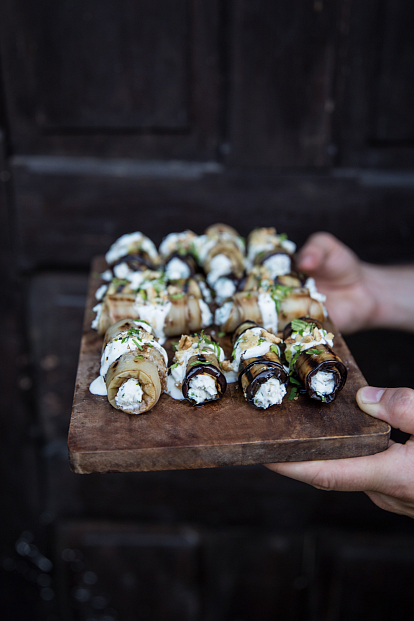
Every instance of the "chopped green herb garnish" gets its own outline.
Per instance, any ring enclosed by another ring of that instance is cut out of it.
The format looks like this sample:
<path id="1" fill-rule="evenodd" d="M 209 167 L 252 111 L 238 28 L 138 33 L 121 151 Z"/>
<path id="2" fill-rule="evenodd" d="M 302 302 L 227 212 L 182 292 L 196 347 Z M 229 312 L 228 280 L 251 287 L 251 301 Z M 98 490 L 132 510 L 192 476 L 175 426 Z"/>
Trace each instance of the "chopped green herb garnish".
<path id="1" fill-rule="evenodd" d="M 297 379 L 292 376 L 291 375 L 289 379 L 290 383 L 294 384 L 298 386 L 301 386 L 301 382 L 297 380 Z"/>
<path id="2" fill-rule="evenodd" d="M 136 347 L 142 351 L 143 350 L 143 346 L 139 344 L 137 340 L 136 339 L 132 339 L 133 343 L 137 346 Z"/>
<path id="3" fill-rule="evenodd" d="M 179 365 L 179 363 L 178 362 L 174 363 L 174 364 L 170 366 L 170 369 L 174 369 L 178 367 Z"/>
<path id="4" fill-rule="evenodd" d="M 194 361 L 190 363 L 189 366 L 198 365 L 208 365 L 212 364 L 211 362 L 207 361 Z"/>
<path id="5" fill-rule="evenodd" d="M 180 299 L 184 297 L 184 293 L 177 293 L 169 296 L 171 300 L 176 300 Z"/>
<path id="6" fill-rule="evenodd" d="M 298 390 L 296 386 L 293 386 L 290 391 L 289 398 L 289 400 L 293 400 L 296 397 Z"/>
<path id="7" fill-rule="evenodd" d="M 293 319 L 291 323 L 292 331 L 297 332 L 302 332 L 308 328 L 309 327 L 310 329 L 311 324 L 308 323 L 303 320 L 295 318 L 296 319 Z"/>
<path id="8" fill-rule="evenodd" d="M 314 355 L 323 353 L 323 350 L 319 350 L 315 348 L 310 348 L 306 350 L 305 349 L 305 353 L 308 353 Z"/>
<path id="9" fill-rule="evenodd" d="M 279 356 L 279 349 L 277 345 L 276 344 L 272 344 L 270 348 L 270 350 L 274 353 Z"/>
<path id="10" fill-rule="evenodd" d="M 221 338 L 225 336 L 227 334 L 224 332 L 218 332 L 218 337 Z"/>
<path id="11" fill-rule="evenodd" d="M 287 234 L 285 233 L 283 233 L 279 235 L 279 238 L 280 242 L 286 241 L 288 238 Z"/>

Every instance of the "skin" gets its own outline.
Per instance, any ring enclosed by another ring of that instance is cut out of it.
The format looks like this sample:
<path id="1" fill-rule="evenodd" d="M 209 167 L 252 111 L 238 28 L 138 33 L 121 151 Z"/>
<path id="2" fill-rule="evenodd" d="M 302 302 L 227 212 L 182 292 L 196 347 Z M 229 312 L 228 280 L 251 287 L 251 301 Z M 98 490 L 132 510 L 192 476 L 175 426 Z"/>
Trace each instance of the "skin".
<path id="1" fill-rule="evenodd" d="M 326 294 L 328 312 L 340 331 L 347 334 L 361 329 L 385 327 L 414 331 L 414 266 L 389 267 L 372 265 L 361 261 L 350 249 L 329 233 L 317 233 L 311 236 L 299 253 L 299 268 L 315 279 L 318 290 Z M 414 390 L 407 388 L 392 389 L 367 386 L 359 390 L 356 396 L 359 407 L 369 415 L 384 420 L 392 426 L 412 435 L 405 444 L 390 442 L 387 450 L 371 456 L 337 460 L 268 464 L 268 468 L 278 473 L 312 485 L 318 489 L 344 491 L 364 491 L 376 505 L 386 510 L 414 518 Z"/>

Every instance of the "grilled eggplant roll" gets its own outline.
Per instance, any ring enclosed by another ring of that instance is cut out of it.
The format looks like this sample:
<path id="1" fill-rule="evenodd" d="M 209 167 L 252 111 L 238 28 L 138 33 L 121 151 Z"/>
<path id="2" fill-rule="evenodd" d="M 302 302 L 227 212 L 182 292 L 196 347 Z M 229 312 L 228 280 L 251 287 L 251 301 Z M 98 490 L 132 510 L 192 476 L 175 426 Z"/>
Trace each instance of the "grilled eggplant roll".
<path id="1" fill-rule="evenodd" d="M 155 405 L 166 388 L 166 383 L 168 358 L 166 352 L 159 344 L 151 333 L 151 328 L 146 322 L 136 321 L 129 318 L 118 322 L 107 331 L 104 340 L 101 361 L 100 376 L 90 385 L 90 391 L 94 394 L 107 395 L 109 401 L 113 407 L 129 414 L 141 414 L 148 411 Z"/>
<path id="2" fill-rule="evenodd" d="M 103 299 L 94 309 L 97 314 L 91 325 L 103 335 L 111 325 L 125 318 L 142 319 L 147 321 L 153 328 L 155 336 L 160 339 L 164 339 L 169 336 L 174 336 L 203 329 L 211 324 L 213 319 L 211 311 L 202 296 L 201 283 L 195 279 L 188 279 L 184 281 L 177 281 L 174 285 L 166 286 L 165 281 L 161 273 L 153 271 L 142 272 L 144 278 L 137 289 L 132 289 L 132 284 L 126 280 L 113 279 Z"/>
<path id="3" fill-rule="evenodd" d="M 164 238 L 159 248 L 159 253 L 164 266 L 165 276 L 166 280 L 171 281 L 182 279 L 186 279 L 194 275 L 197 271 L 197 263 L 193 253 L 194 241 L 198 236 L 189 229 L 180 233 L 171 233 Z"/>
<path id="4" fill-rule="evenodd" d="M 224 370 L 237 369 L 239 384 L 248 403 L 259 409 L 266 409 L 271 406 L 280 404 L 285 394 L 288 381 L 288 374 L 280 359 L 281 354 L 279 346 L 281 339 L 270 333 L 253 321 L 245 321 L 236 328 L 233 337 L 233 362 L 224 361 L 222 366 Z"/>
<path id="5" fill-rule="evenodd" d="M 214 287 L 215 282 L 221 277 L 230 275 L 234 275 L 237 278 L 241 278 L 244 272 L 245 262 L 245 248 L 244 241 L 232 227 L 222 224 L 217 224 L 206 229 L 205 234 L 198 237 L 194 242 L 194 246 L 199 263 L 207 275 L 207 280 L 210 286 Z"/>
<path id="6" fill-rule="evenodd" d="M 186 399 L 193 405 L 199 406 L 209 402 L 218 400 L 224 395 L 227 385 L 226 379 L 220 368 L 220 362 L 224 360 L 224 353 L 220 346 L 214 342 L 206 335 L 200 334 L 193 337 L 182 335 L 175 354 L 174 360 L 169 372 L 167 383 L 167 392 L 173 398 L 182 400 Z"/>
<path id="7" fill-rule="evenodd" d="M 307 289 L 302 288 L 298 289 L 282 286 L 276 286 L 271 289 L 261 292 L 240 292 L 235 294 L 231 301 L 226 302 L 215 311 L 215 322 L 223 332 L 233 332 L 240 323 L 249 319 L 256 322 L 267 330 L 276 333 L 282 330 L 292 319 L 306 315 L 314 316 L 318 320 L 323 321 L 325 317 L 325 310 L 322 302 L 313 299 Z"/>
<path id="8" fill-rule="evenodd" d="M 160 265 L 160 258 L 153 242 L 141 232 L 134 232 L 122 236 L 115 241 L 111 246 L 108 252 L 106 253 L 105 258 L 109 266 L 118 265 L 118 271 L 121 264 L 126 260 L 129 255 L 133 255 L 143 261 L 145 265 L 153 269 Z M 115 276 L 124 278 L 126 274 L 114 273 Z"/>
<path id="9" fill-rule="evenodd" d="M 347 376 L 347 370 L 344 364 L 332 349 L 334 335 L 323 329 L 320 323 L 313 318 L 302 317 L 294 320 L 284 328 L 284 341 L 286 346 L 285 355 L 286 359 L 289 363 L 290 372 L 295 374 L 310 398 L 327 403 L 332 402 L 345 384 Z"/>
<path id="10" fill-rule="evenodd" d="M 268 270 L 272 280 L 279 276 L 292 273 L 292 258 L 297 246 L 292 241 L 288 240 L 286 235 L 277 235 L 275 227 L 254 229 L 250 234 L 247 241 L 247 264 L 250 269 L 255 265 L 264 265 Z"/>

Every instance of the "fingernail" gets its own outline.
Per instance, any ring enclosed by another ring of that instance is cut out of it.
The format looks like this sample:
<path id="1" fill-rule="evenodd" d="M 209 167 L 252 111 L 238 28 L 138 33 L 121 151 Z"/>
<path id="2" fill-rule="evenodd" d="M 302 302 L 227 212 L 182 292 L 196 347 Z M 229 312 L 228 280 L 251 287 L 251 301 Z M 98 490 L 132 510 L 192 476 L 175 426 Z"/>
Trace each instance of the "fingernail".
<path id="1" fill-rule="evenodd" d="M 361 402 L 365 404 L 375 404 L 379 402 L 386 389 L 367 386 L 361 389 L 359 394 Z"/>

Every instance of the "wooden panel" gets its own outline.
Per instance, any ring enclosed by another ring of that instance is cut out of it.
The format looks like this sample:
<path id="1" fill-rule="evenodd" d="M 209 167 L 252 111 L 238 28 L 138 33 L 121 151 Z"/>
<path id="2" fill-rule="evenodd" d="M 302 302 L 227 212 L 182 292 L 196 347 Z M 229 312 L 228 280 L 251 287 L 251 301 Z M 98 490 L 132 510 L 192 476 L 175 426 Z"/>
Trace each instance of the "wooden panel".
<path id="1" fill-rule="evenodd" d="M 172 528 L 160 526 L 149 527 L 127 524 L 115 524 L 91 522 L 63 526 L 58 530 L 57 549 L 63 600 L 61 614 L 69 621 L 81 621 L 92 618 L 134 621 L 138 619 L 174 621 L 195 621 L 200 619 L 200 561 L 199 554 L 200 538 L 197 532 L 188 528 Z"/>
<path id="2" fill-rule="evenodd" d="M 330 164 L 329 148 L 331 137 L 330 121 L 334 106 L 332 99 L 336 29 L 338 2 L 301 2 L 287 3 L 282 0 L 261 0 L 253 3 L 239 0 L 234 2 L 233 29 L 230 42 L 231 50 L 231 95 L 229 107 L 230 128 L 228 161 L 233 164 L 271 166 L 318 166 Z"/>
<path id="3" fill-rule="evenodd" d="M 261 413 L 247 404 L 237 383 L 228 385 L 226 393 L 220 401 L 208 404 L 201 408 L 194 408 L 185 401 L 177 401 L 164 394 L 147 416 L 130 416 L 113 409 L 107 399 L 90 394 L 89 385 L 99 374 L 102 339 L 90 326 L 91 310 L 95 303 L 95 291 L 102 282 L 99 277 L 91 276 L 74 400 L 68 439 L 69 454 L 72 468 L 76 473 L 105 472 L 127 472 L 195 468 L 315 459 L 328 459 L 366 455 L 384 450 L 388 445 L 390 426 L 383 422 L 375 420 L 360 411 L 355 402 L 355 392 L 366 383 L 342 338 L 337 335 L 335 350 L 348 369 L 348 379 L 338 398 L 331 404 L 320 404 L 301 395 L 297 401 L 284 399 L 281 405 Z M 98 258 L 93 263 L 92 274 L 100 273 L 107 267 L 104 259 Z M 220 340 L 227 357 L 231 352 L 230 338 Z M 334 327 L 327 322 L 327 328 L 334 331 Z"/>
<path id="4" fill-rule="evenodd" d="M 217 0 L 207 3 L 196 0 L 185 0 L 172 4 L 164 0 L 123 0 L 115 6 L 112 2 L 69 0 L 52 6 L 45 0 L 35 5 L 25 0 L 7 0 L 1 6 L 0 25 L 2 32 L 4 77 L 12 144 L 15 152 L 74 153 L 160 158 L 175 157 L 203 159 L 213 157 L 217 148 L 219 67 Z"/>
<path id="5" fill-rule="evenodd" d="M 284 231 L 300 246 L 313 231 L 325 230 L 335 234 L 367 261 L 382 262 L 413 261 L 414 223 L 414 176 L 407 174 L 386 174 L 382 172 L 335 171 L 331 175 L 305 174 L 274 174 L 249 170 L 208 173 L 197 165 L 184 164 L 173 166 L 159 163 L 147 168 L 128 160 L 116 160 L 109 165 L 98 159 L 91 162 L 86 158 L 51 158 L 16 158 L 12 166 L 19 238 L 21 243 L 19 259 L 22 267 L 57 266 L 89 268 L 92 256 L 106 252 L 110 244 L 121 234 L 140 229 L 158 244 L 167 233 L 188 228 L 200 233 L 213 222 L 222 221 L 235 226 L 245 237 L 254 226 L 276 226 L 280 233 Z"/>
<path id="6" fill-rule="evenodd" d="M 414 42 L 412 36 L 414 25 L 414 8 L 412 4 L 403 0 L 397 0 L 391 3 L 382 1 L 382 12 L 384 27 L 384 35 L 381 42 L 381 49 L 378 84 L 377 89 L 373 94 L 374 99 L 375 121 L 372 130 L 374 139 L 389 142 L 412 142 L 414 147 L 414 122 L 412 112 L 414 105 L 414 82 L 413 78 L 414 52 Z"/>
<path id="7" fill-rule="evenodd" d="M 412 5 L 401 0 L 391 3 L 384 2 L 343 0 L 342 4 L 338 46 L 338 62 L 335 91 L 335 107 L 333 123 L 333 147 L 337 152 L 336 165 L 347 166 L 363 166 L 411 169 L 414 163 L 414 150 L 412 142 L 412 120 L 410 114 L 413 96 L 411 71 L 413 50 L 410 32 L 410 24 L 413 18 Z"/>

